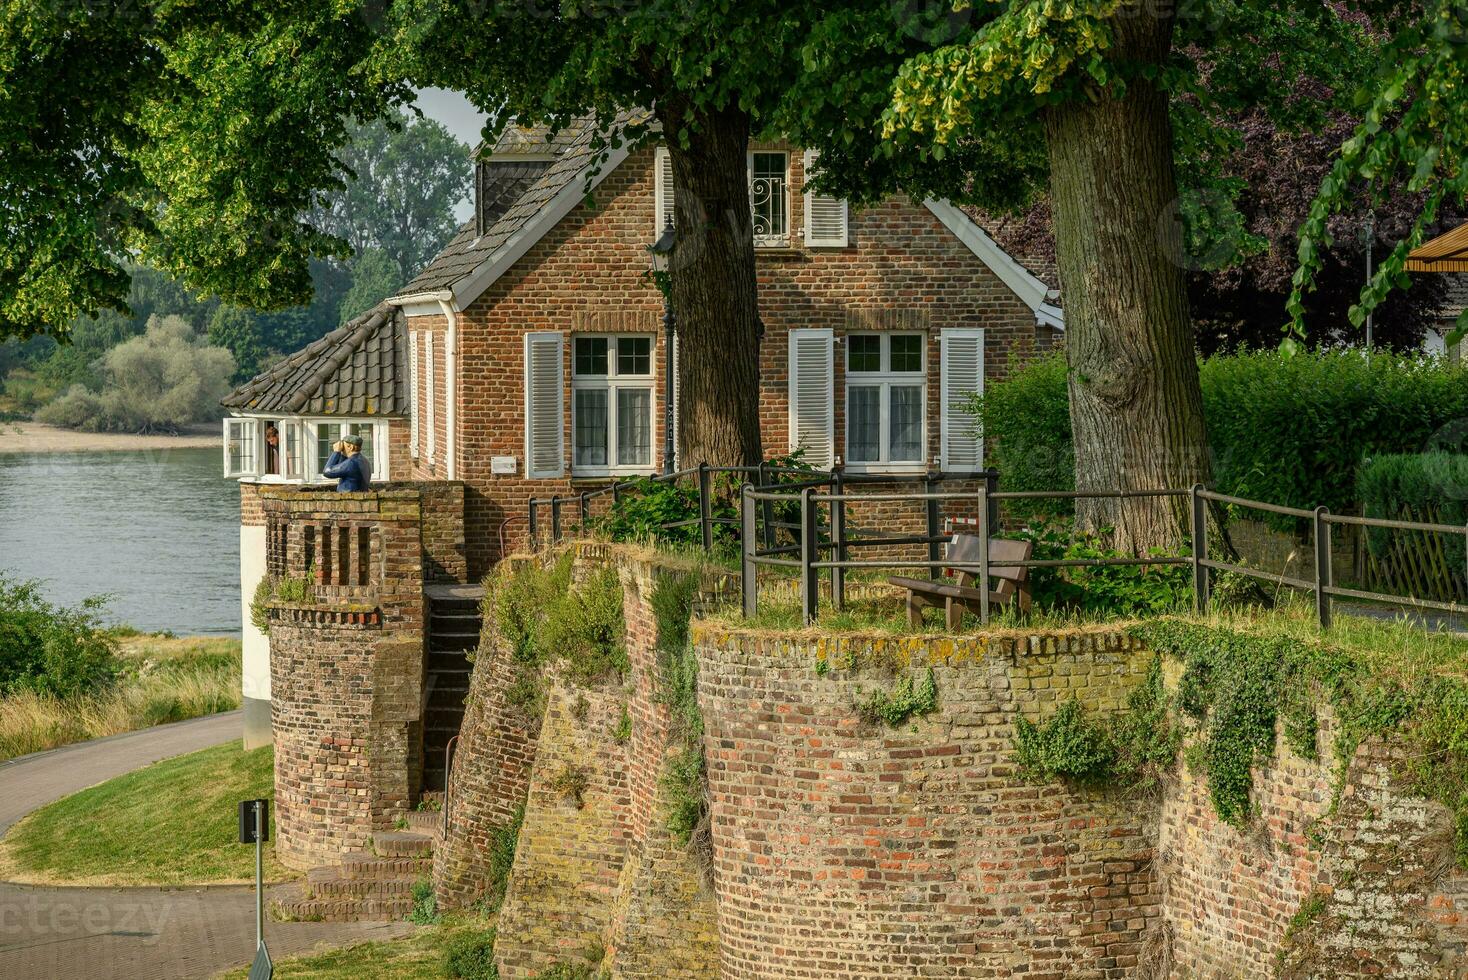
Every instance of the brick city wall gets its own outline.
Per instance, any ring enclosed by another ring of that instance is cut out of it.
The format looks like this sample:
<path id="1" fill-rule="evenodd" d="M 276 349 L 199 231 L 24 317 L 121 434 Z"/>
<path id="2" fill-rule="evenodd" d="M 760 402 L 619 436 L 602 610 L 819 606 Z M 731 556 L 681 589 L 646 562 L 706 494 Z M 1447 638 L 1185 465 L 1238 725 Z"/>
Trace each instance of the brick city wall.
<path id="1" fill-rule="evenodd" d="M 653 150 L 635 152 L 596 191 L 596 208 L 579 205 L 458 318 L 458 476 L 466 481 L 471 575 L 479 578 L 501 556 L 501 528 L 511 550 L 525 544 L 527 499 L 572 494 L 606 481 L 530 480 L 525 477 L 524 338 L 531 331 L 560 331 L 567 337 L 565 446 L 570 454 L 570 339 L 576 332 L 641 332 L 655 335 L 654 464 L 661 464 L 663 383 L 667 366 L 661 326 L 662 299 L 645 281 L 647 244 L 654 236 Z M 810 250 L 801 244 L 801 153 L 792 152 L 791 249 L 763 250 L 758 255 L 761 316 L 768 330 L 761 347 L 761 421 L 766 452 L 780 454 L 789 447 L 788 386 L 788 330 L 798 327 L 830 327 L 839 338 L 854 330 L 902 328 L 923 331 L 927 338 L 927 460 L 939 455 L 939 330 L 950 327 L 984 327 L 986 375 L 999 378 L 1034 352 L 1034 314 L 927 209 L 900 196 L 850 215 L 851 248 Z M 419 344 L 420 444 L 426 443 L 428 411 L 423 333 L 435 332 L 434 427 L 440 459 L 445 440 L 441 353 L 447 338 L 442 315 L 410 317 Z M 837 454 L 844 456 L 844 360 L 838 348 L 835 364 Z M 515 475 L 491 474 L 489 461 L 496 456 L 515 457 L 519 471 Z M 430 471 L 422 444 L 417 475 L 444 475 L 441 465 Z"/>
<path id="2" fill-rule="evenodd" d="M 921 976 L 1062 978 L 1461 977 L 1468 940 L 1468 877 L 1453 866 L 1451 814 L 1404 791 L 1392 746 L 1371 743 L 1357 752 L 1333 816 L 1333 720 L 1323 717 L 1319 761 L 1300 759 L 1281 742 L 1276 760 L 1255 770 L 1256 821 L 1243 833 L 1216 819 L 1205 783 L 1183 765 L 1155 798 L 1028 782 L 1016 772 L 1013 737 L 1016 719 L 1043 720 L 1072 695 L 1101 715 L 1119 711 L 1154 657 L 1121 628 L 957 636 L 776 632 L 694 624 L 711 806 L 712 893 L 683 845 L 670 837 L 660 779 L 674 745 L 658 694 L 656 628 L 649 601 L 663 561 L 622 546 L 576 543 L 577 573 L 613 561 L 622 576 L 630 672 L 623 684 L 588 691 L 554 677 L 540 725 L 506 725 L 507 658 L 487 629 L 453 782 L 453 811 L 435 872 L 440 898 L 459 905 L 483 888 L 491 836 L 524 800 L 525 819 L 498 928 L 497 960 L 505 977 L 526 977 L 596 957 L 610 977 L 865 978 Z M 856 706 L 871 693 L 932 668 L 938 689 L 938 710 L 893 727 L 862 721 Z M 1302 922 L 1296 915 L 1316 893 L 1325 897 L 1317 915 Z M 565 793 L 568 772 L 585 778 L 580 802 Z M 625 745 L 613 736 L 624 707 L 632 723 Z M 1179 665 L 1166 662 L 1168 683 L 1177 683 Z"/>
<path id="3" fill-rule="evenodd" d="M 623 586 L 629 673 L 624 683 L 584 689 L 551 673 L 545 713 L 536 726 L 504 699 L 514 675 L 491 620 L 487 621 L 472 684 L 471 702 L 452 775 L 449 830 L 435 857 L 435 881 L 440 900 L 452 907 L 480 895 L 488 875 L 488 844 L 523 802 L 525 814 L 507 895 L 498 920 L 496 954 L 503 977 L 533 977 L 557 962 L 584 962 L 590 950 L 603 950 L 602 966 L 618 977 L 706 978 L 715 972 L 716 934 L 713 900 L 688 852 L 666 829 L 669 808 L 660 786 L 671 747 L 668 710 L 658 699 L 657 630 L 649 602 L 660 569 L 623 551 L 577 544 L 577 577 L 607 561 L 616 561 Z M 585 778 L 579 801 L 564 791 L 569 773 Z M 626 710 L 631 732 L 624 742 L 615 736 Z"/>
<path id="4" fill-rule="evenodd" d="M 365 493 L 340 494 L 331 489 L 263 487 L 257 491 L 267 528 L 267 570 L 274 577 L 308 578 L 312 594 L 303 602 L 274 601 L 269 610 L 278 852 L 288 866 L 305 867 L 338 859 L 343 853 L 369 850 L 373 831 L 389 830 L 415 803 L 421 778 L 424 665 L 424 529 L 432 524 L 439 539 L 452 541 L 454 485 L 435 486 L 428 491 L 390 485 Z"/>
<path id="5" fill-rule="evenodd" d="M 700 626 L 694 639 L 700 656 L 700 700 L 706 727 L 723 978 L 940 976 L 1127 977 L 1135 974 L 1148 924 L 1160 914 L 1147 811 L 1131 801 L 1024 782 L 1015 775 L 1012 742 L 1015 718 L 1045 716 L 1073 694 L 1095 710 L 1115 710 L 1145 671 L 1151 655 L 1121 632 L 952 638 L 768 634 Z M 929 667 L 937 680 L 939 708 L 894 728 L 861 721 L 855 706 L 874 689 L 889 689 L 900 675 L 922 676 Z"/>
<path id="6" fill-rule="evenodd" d="M 1388 744 L 1368 743 L 1356 751 L 1335 813 L 1334 722 L 1323 709 L 1318 761 L 1301 758 L 1280 738 L 1273 762 L 1255 769 L 1252 801 L 1259 815 L 1244 833 L 1216 818 L 1204 779 L 1181 769 L 1178 781 L 1162 799 L 1159 823 L 1159 875 L 1164 885 L 1164 923 L 1158 946 L 1171 976 L 1201 980 L 1273 976 L 1324 978 L 1349 977 L 1462 978 L 1468 970 L 1468 876 L 1452 867 L 1452 817 L 1441 807 L 1410 795 L 1395 776 L 1403 761 Z M 1320 905 L 1312 917 L 1296 920 L 1311 899 Z"/>

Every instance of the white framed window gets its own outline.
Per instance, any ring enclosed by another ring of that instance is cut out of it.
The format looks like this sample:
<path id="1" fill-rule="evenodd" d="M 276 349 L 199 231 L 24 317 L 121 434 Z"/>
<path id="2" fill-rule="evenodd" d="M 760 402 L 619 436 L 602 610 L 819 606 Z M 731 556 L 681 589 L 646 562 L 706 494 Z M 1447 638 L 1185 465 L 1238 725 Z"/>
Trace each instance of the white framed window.
<path id="1" fill-rule="evenodd" d="M 253 477 L 259 475 L 259 462 L 257 449 L 260 425 L 259 420 L 251 418 L 225 418 L 223 424 L 224 448 L 223 462 L 225 478 L 238 478 Z"/>
<path id="2" fill-rule="evenodd" d="M 920 333 L 856 333 L 846 337 L 846 459 L 849 470 L 918 471 L 924 470 L 926 398 L 925 335 Z"/>
<path id="3" fill-rule="evenodd" d="M 648 471 L 653 467 L 653 443 L 655 344 L 652 335 L 577 335 L 573 337 L 572 364 L 572 468 L 580 476 Z"/>
<path id="4" fill-rule="evenodd" d="M 757 248 L 788 247 L 790 243 L 789 226 L 789 154 L 782 151 L 751 151 L 748 156 L 749 188 L 753 222 L 754 243 Z"/>
<path id="5" fill-rule="evenodd" d="M 278 448 L 280 463 L 280 473 L 287 481 L 299 481 L 307 477 L 306 455 L 306 441 L 304 423 L 298 420 L 287 420 L 279 424 L 279 439 Z"/>

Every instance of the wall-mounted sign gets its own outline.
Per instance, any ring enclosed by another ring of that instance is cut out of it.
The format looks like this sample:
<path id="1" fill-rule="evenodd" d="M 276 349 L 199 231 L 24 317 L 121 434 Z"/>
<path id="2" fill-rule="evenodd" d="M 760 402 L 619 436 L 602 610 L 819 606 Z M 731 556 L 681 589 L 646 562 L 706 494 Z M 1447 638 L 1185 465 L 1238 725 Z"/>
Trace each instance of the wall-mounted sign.
<path id="1" fill-rule="evenodd" d="M 514 475 L 517 471 L 517 457 L 511 456 L 495 456 L 491 458 L 491 471 L 492 475 Z"/>

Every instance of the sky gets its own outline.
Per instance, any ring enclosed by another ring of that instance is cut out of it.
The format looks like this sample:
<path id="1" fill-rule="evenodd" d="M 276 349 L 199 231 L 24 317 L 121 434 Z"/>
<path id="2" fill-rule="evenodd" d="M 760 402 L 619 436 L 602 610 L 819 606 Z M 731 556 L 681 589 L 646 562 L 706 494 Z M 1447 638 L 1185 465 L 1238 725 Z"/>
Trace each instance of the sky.
<path id="1" fill-rule="evenodd" d="M 441 123 L 458 139 L 472 148 L 480 142 L 480 132 L 486 117 L 480 112 L 460 93 L 438 88 L 425 88 L 419 90 L 417 105 L 427 116 Z M 466 199 L 455 209 L 455 219 L 461 222 L 467 219 L 472 213 L 472 201 Z"/>

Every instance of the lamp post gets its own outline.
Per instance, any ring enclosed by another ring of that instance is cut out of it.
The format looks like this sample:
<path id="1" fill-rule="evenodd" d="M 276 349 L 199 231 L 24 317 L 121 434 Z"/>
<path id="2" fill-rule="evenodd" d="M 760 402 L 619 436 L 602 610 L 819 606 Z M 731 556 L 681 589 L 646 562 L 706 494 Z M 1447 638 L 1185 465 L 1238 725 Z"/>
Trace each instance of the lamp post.
<path id="1" fill-rule="evenodd" d="M 669 474 L 673 473 L 676 450 L 674 436 L 674 354 L 676 339 L 676 319 L 672 308 L 669 272 L 672 253 L 676 243 L 676 234 L 670 218 L 657 241 L 648 246 L 651 276 L 664 297 L 664 314 L 663 319 L 667 370 L 665 376 L 663 473 Z"/>

